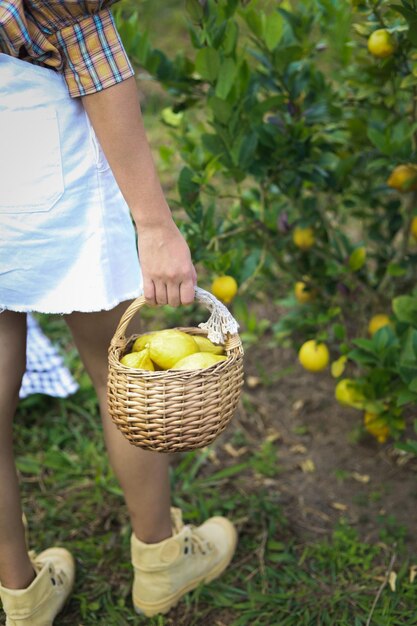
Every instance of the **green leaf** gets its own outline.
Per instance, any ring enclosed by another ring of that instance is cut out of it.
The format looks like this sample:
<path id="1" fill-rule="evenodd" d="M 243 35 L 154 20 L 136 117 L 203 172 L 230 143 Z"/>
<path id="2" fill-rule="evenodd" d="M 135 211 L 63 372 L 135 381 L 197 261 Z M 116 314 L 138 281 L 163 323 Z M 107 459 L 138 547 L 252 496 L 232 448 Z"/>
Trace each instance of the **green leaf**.
<path id="1" fill-rule="evenodd" d="M 388 274 L 395 277 L 402 276 L 407 272 L 406 268 L 400 266 L 399 264 L 395 263 L 390 263 L 388 266 Z"/>
<path id="2" fill-rule="evenodd" d="M 393 310 L 395 314 L 399 321 L 408 323 L 417 328 L 417 296 L 399 296 L 393 300 Z"/>
<path id="3" fill-rule="evenodd" d="M 227 58 L 221 65 L 218 74 L 218 79 L 215 92 L 217 97 L 221 99 L 226 99 L 233 85 L 237 75 L 238 67 L 234 60 L 231 58 Z"/>
<path id="4" fill-rule="evenodd" d="M 373 127 L 369 127 L 367 131 L 368 137 L 372 143 L 378 150 L 384 154 L 389 154 L 389 147 L 387 139 L 384 133 L 380 132 L 380 131 Z"/>
<path id="5" fill-rule="evenodd" d="M 226 55 L 232 54 L 235 49 L 237 43 L 239 31 L 237 23 L 229 20 L 227 23 L 226 31 L 223 42 L 223 49 Z"/>
<path id="6" fill-rule="evenodd" d="M 278 13 L 274 13 L 267 18 L 265 26 L 264 38 L 268 50 L 273 51 L 278 44 L 281 39 L 283 32 L 284 24 L 284 20 L 282 16 Z"/>
<path id="7" fill-rule="evenodd" d="M 195 68 L 202 78 L 211 82 L 214 82 L 217 78 L 220 66 L 220 57 L 218 51 L 213 48 L 206 47 L 199 50 L 197 53 L 195 61 Z"/>
<path id="8" fill-rule="evenodd" d="M 233 109 L 231 104 L 225 100 L 217 97 L 213 97 L 208 100 L 208 103 L 213 112 L 215 117 L 219 122 L 223 124 L 227 124 L 233 112 Z"/>
<path id="9" fill-rule="evenodd" d="M 417 401 L 417 392 L 413 392 L 409 390 L 405 389 L 398 393 L 396 401 L 396 404 L 398 407 L 403 406 L 407 404 L 412 403 Z M 416 381 L 417 381 L 417 379 L 412 379 Z M 411 385 L 414 382 L 412 381 Z"/>
<path id="10" fill-rule="evenodd" d="M 185 5 L 186 10 L 190 16 L 194 21 L 200 21 L 203 17 L 204 13 L 202 4 L 197 0 L 186 0 Z"/>
<path id="11" fill-rule="evenodd" d="M 178 189 L 180 196 L 181 200 L 184 205 L 188 206 L 192 204 L 197 200 L 199 193 L 199 185 L 193 181 L 194 172 L 188 167 L 184 167 L 181 171 L 178 181 Z"/>
<path id="12" fill-rule="evenodd" d="M 417 368 L 417 330 L 413 328 L 408 328 L 407 332 L 405 336 L 405 340 L 402 348 L 399 362 L 401 366 Z"/>
<path id="13" fill-rule="evenodd" d="M 265 13 L 261 12 L 252 9 L 248 11 L 244 15 L 245 20 L 249 27 L 255 35 L 259 38 L 263 39 L 264 35 L 265 23 Z"/>

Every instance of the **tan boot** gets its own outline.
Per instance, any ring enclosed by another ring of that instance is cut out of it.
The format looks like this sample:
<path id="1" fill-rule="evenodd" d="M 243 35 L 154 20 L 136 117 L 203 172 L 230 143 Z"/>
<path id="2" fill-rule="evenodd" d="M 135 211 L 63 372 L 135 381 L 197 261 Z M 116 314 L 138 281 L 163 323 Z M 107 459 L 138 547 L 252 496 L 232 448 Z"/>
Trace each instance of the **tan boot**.
<path id="1" fill-rule="evenodd" d="M 56 615 L 61 611 L 73 588 L 75 573 L 75 564 L 72 555 L 66 549 L 53 547 L 42 552 L 32 559 L 32 563 L 37 575 L 29 587 L 21 590 L 8 589 L 0 585 L 0 598 L 7 617 L 5 626 L 52 626 Z"/>
<path id="2" fill-rule="evenodd" d="M 234 554 L 237 542 L 237 533 L 232 523 L 223 517 L 212 517 L 197 528 L 183 524 L 180 509 L 171 509 L 173 524 L 173 536 L 157 544 L 146 544 L 138 540 L 133 533 L 131 537 L 131 545 L 132 563 L 134 567 L 133 602 L 136 612 L 144 614 L 149 617 L 161 613 L 166 613 L 175 606 L 183 595 L 195 588 L 201 583 L 206 583 L 218 577 L 228 566 Z"/>

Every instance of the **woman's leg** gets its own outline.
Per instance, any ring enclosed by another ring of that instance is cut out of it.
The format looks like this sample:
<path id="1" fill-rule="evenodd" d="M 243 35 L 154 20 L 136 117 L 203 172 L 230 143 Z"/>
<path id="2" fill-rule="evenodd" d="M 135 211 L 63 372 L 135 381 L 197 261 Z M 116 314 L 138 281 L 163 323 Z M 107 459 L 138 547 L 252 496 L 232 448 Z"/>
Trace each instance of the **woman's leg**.
<path id="1" fill-rule="evenodd" d="M 18 482 L 13 453 L 13 420 L 18 400 L 19 391 L 26 364 L 26 315 L 9 311 L 5 311 L 0 314 L 0 473 L 0 580 L 2 585 L 10 589 L 22 589 L 28 586 L 34 578 L 34 571 L 27 553 L 23 525 Z"/>
<path id="2" fill-rule="evenodd" d="M 146 543 L 157 543 L 172 535 L 170 509 L 169 460 L 166 455 L 148 452 L 130 444 L 113 423 L 109 415 L 107 405 L 107 396 L 108 348 L 118 323 L 129 302 L 118 305 L 114 310 L 94 313 L 81 313 L 77 312 L 64 316 L 71 331 L 82 360 L 91 378 L 98 396 L 104 431 L 105 440 L 112 466 L 124 493 L 131 520 L 133 531 L 137 538 Z M 129 327 L 129 332 L 138 332 L 134 327 L 135 319 Z"/>

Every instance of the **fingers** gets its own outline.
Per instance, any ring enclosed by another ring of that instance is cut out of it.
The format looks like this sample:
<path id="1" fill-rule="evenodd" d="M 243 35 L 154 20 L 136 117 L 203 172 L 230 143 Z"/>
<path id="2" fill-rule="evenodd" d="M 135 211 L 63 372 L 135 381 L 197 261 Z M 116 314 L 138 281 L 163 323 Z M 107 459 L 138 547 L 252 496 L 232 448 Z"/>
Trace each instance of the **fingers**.
<path id="1" fill-rule="evenodd" d="M 168 304 L 168 299 L 167 286 L 165 282 L 159 281 L 155 281 L 157 282 L 154 282 L 155 287 L 156 303 L 159 305 L 164 305 Z"/>
<path id="2" fill-rule="evenodd" d="M 164 282 L 160 279 L 153 280 L 149 278 L 144 278 L 144 295 L 147 301 L 151 305 L 169 305 L 175 307 L 182 305 L 188 305 L 194 303 L 195 293 L 195 287 L 197 283 L 197 275 L 194 267 L 192 267 L 189 277 L 181 282 L 175 281 Z"/>
<path id="3" fill-rule="evenodd" d="M 145 277 L 144 278 L 144 295 L 147 301 L 150 305 L 156 305 L 156 301 L 154 284 L 152 280 Z"/>
<path id="4" fill-rule="evenodd" d="M 176 283 L 168 283 L 167 286 L 168 304 L 171 306 L 176 307 L 180 305 L 181 304 L 180 293 L 180 286 Z"/>
<path id="5" fill-rule="evenodd" d="M 191 278 L 181 283 L 180 288 L 180 296 L 181 304 L 185 305 L 190 304 L 194 301 L 195 294 L 195 290 L 194 283 L 192 278 Z"/>

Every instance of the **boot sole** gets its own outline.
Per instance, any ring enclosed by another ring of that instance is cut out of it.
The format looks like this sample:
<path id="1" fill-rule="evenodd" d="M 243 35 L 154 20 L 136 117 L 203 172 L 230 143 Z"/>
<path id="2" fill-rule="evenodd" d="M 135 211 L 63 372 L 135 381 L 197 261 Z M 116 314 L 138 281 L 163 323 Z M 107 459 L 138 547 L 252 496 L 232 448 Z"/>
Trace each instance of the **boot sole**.
<path id="1" fill-rule="evenodd" d="M 224 559 L 217 564 L 210 573 L 195 579 L 176 593 L 169 597 L 158 603 L 145 603 L 141 602 L 140 605 L 134 602 L 134 609 L 137 614 L 151 617 L 160 614 L 165 614 L 175 607 L 184 595 L 196 588 L 202 583 L 209 583 L 221 575 L 230 563 L 233 557 L 237 543 L 237 532 L 233 527 L 233 540 L 232 547 Z"/>

